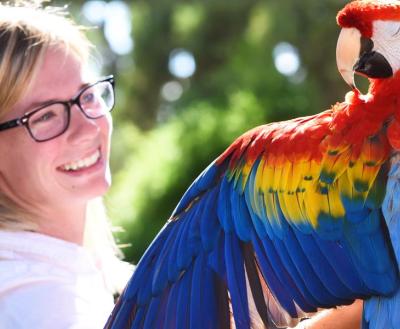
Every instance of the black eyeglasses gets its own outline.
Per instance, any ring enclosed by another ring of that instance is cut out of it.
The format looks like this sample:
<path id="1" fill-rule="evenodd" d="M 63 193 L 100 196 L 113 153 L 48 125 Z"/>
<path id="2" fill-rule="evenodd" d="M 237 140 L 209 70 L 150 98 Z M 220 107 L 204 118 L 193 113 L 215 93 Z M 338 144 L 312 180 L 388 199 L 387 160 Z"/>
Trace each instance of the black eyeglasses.
<path id="1" fill-rule="evenodd" d="M 107 76 L 96 82 L 85 87 L 74 97 L 70 100 L 66 101 L 57 101 L 46 104 L 39 108 L 26 114 L 19 118 L 5 122 L 0 124 L 0 131 L 10 129 L 24 125 L 33 139 L 38 142 L 42 142 L 50 140 L 59 136 L 65 132 L 69 127 L 71 112 L 71 107 L 76 104 L 82 112 L 87 118 L 94 119 L 100 118 L 112 110 L 115 102 L 114 93 L 114 76 Z"/>

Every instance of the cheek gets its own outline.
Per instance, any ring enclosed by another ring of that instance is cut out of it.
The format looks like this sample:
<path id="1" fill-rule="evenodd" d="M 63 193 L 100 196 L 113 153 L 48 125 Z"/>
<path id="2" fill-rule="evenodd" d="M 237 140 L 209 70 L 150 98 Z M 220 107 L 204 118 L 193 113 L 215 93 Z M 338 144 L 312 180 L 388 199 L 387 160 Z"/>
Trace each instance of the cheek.
<path id="1" fill-rule="evenodd" d="M 107 113 L 107 114 L 104 118 L 107 126 L 106 128 L 108 132 L 108 135 L 111 135 L 113 126 L 113 122 L 112 118 L 111 113 Z"/>
<path id="2" fill-rule="evenodd" d="M 5 175 L 12 175 L 17 172 L 23 172 L 22 168 L 26 167 L 26 169 L 28 172 L 31 166 L 26 165 L 30 162 L 34 162 L 34 157 L 36 152 L 36 148 L 30 140 L 27 139 L 31 137 L 25 135 L 26 132 L 21 128 L 17 128 L 13 131 L 7 131 L 1 136 L 0 147 L 0 154 L 7 155 L 2 157 L 0 164 L 0 171 Z"/>
<path id="3" fill-rule="evenodd" d="M 108 113 L 108 114 L 101 118 L 100 117 L 98 124 L 100 128 L 101 134 L 103 137 L 103 138 L 107 140 L 107 144 L 109 145 L 112 132 L 112 118 L 110 113 Z"/>
<path id="4" fill-rule="evenodd" d="M 0 189 L 12 198 L 19 200 L 31 200 L 40 196 L 42 191 L 46 190 L 50 182 L 55 182 L 51 175 L 49 163 L 51 163 L 52 158 L 51 151 L 36 142 L 31 143 L 17 138 L 13 141 L 8 141 L 11 143 L 7 146 L 3 141 L 0 144 L 0 152 L 8 155 L 4 157 L 0 163 Z"/>

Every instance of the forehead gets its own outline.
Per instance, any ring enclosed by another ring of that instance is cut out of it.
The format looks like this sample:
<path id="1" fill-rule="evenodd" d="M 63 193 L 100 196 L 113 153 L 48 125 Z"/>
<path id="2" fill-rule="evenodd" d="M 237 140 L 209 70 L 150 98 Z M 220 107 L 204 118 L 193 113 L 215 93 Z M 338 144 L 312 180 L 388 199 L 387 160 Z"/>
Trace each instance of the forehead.
<path id="1" fill-rule="evenodd" d="M 67 93 L 69 89 L 74 89 L 76 86 L 81 84 L 83 78 L 82 65 L 77 57 L 72 54 L 68 54 L 64 51 L 56 49 L 50 49 L 45 53 L 44 57 L 30 90 L 31 93 L 40 94 L 44 93 L 45 95 L 50 96 L 54 93 L 58 93 L 63 90 Z"/>
<path id="2" fill-rule="evenodd" d="M 77 56 L 59 49 L 48 49 L 44 55 L 35 76 L 29 89 L 22 98 L 12 109 L 8 116 L 21 115 L 28 111 L 30 111 L 35 104 L 44 103 L 50 100 L 56 99 L 61 100 L 68 99 L 74 96 L 81 87 L 84 81 L 83 72 L 83 66 Z"/>

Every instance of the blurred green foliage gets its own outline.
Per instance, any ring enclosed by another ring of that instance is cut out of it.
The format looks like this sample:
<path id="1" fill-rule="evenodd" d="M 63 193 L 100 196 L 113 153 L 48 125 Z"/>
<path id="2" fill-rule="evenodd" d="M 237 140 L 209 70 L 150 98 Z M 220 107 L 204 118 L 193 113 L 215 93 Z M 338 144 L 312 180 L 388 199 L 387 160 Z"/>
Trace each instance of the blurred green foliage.
<path id="1" fill-rule="evenodd" d="M 115 127 L 112 150 L 113 187 L 105 199 L 114 225 L 123 227 L 124 231 L 117 236 L 120 243 L 130 243 L 130 247 L 124 249 L 127 259 L 136 262 L 168 218 L 181 196 L 196 176 L 236 138 L 248 129 L 264 123 L 320 112 L 343 98 L 347 88 L 340 78 L 335 65 L 335 48 L 339 30 L 335 21 L 336 12 L 348 1 L 336 0 L 284 0 L 278 1 L 244 0 L 213 0 L 193 1 L 140 0 L 127 2 L 132 14 L 134 49 L 130 55 L 117 56 L 110 51 L 102 34 L 102 27 L 89 33 L 105 58 L 105 72 L 115 74 L 117 83 L 117 104 L 114 114 Z M 274 65 L 273 48 L 282 41 L 288 42 L 297 48 L 301 61 L 301 67 L 297 75 L 290 77 L 280 74 Z M 177 79 L 167 70 L 170 52 L 180 48 L 190 51 L 196 60 L 196 72 L 191 78 Z M 184 87 L 183 95 L 177 101 L 169 102 L 161 97 L 160 90 L 167 81 L 177 81 Z M 79 17 L 78 2 L 73 8 Z"/>

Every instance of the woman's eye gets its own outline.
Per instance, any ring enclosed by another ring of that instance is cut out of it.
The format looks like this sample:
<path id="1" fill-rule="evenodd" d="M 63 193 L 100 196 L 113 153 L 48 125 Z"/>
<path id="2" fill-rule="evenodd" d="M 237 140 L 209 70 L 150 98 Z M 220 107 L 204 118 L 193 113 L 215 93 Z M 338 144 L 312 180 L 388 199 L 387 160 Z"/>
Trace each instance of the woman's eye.
<path id="1" fill-rule="evenodd" d="M 94 101 L 95 97 L 95 96 L 93 92 L 91 92 L 84 94 L 82 97 L 81 102 L 84 104 L 92 103 Z"/>
<path id="2" fill-rule="evenodd" d="M 55 112 L 49 111 L 38 117 L 33 120 L 33 124 L 44 122 L 48 121 L 56 116 Z"/>

